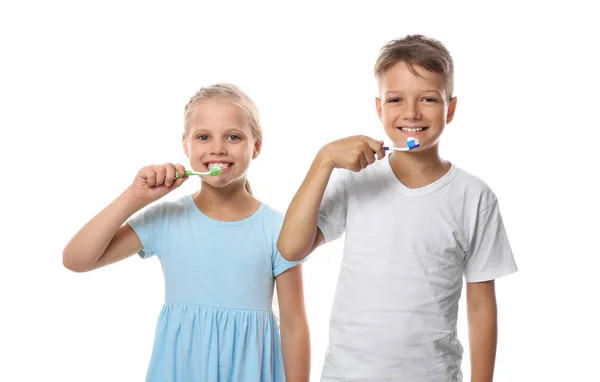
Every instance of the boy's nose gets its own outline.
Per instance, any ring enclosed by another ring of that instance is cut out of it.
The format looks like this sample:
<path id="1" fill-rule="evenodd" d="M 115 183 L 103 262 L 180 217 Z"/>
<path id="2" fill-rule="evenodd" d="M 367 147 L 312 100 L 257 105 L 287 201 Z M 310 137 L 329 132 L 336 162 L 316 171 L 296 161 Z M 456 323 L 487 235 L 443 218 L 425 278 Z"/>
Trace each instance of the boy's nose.
<path id="1" fill-rule="evenodd" d="M 417 120 L 421 119 L 421 114 L 418 105 L 415 103 L 408 103 L 406 106 L 404 115 L 404 119 L 407 120 Z"/>

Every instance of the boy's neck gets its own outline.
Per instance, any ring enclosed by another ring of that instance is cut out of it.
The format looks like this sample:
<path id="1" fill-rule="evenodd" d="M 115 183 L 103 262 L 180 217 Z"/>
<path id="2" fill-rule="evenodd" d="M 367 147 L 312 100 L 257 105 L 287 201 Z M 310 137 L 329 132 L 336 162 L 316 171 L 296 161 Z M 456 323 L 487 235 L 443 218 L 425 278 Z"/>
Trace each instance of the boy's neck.
<path id="1" fill-rule="evenodd" d="M 438 145 L 422 151 L 420 150 L 409 152 L 394 152 L 390 154 L 389 161 L 392 170 L 399 181 L 405 186 L 412 189 L 424 187 L 434 182 L 439 179 L 449 171 L 451 166 L 449 162 L 442 159 L 439 155 Z"/>
<path id="2" fill-rule="evenodd" d="M 193 195 L 193 199 L 197 207 L 203 214 L 212 219 L 222 221 L 238 221 L 246 218 L 252 215 L 259 208 L 260 202 L 247 192 L 243 182 L 236 182 L 225 187 L 217 188 L 211 186 L 207 183 L 203 183 L 201 190 Z"/>

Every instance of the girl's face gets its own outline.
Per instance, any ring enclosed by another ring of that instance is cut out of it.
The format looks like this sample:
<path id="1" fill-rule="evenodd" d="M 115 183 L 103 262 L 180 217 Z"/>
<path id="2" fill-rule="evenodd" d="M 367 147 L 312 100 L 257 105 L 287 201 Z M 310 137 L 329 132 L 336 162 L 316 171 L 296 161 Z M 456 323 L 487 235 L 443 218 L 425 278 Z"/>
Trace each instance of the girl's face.
<path id="1" fill-rule="evenodd" d="M 228 101 L 222 100 L 214 101 L 203 101 L 194 106 L 189 115 L 187 130 L 183 137 L 183 147 L 191 166 L 194 171 L 207 172 L 210 167 L 217 166 L 222 168 L 223 173 L 218 176 L 203 176 L 202 180 L 214 187 L 220 188 L 239 182 L 244 183 L 247 171 L 252 160 L 260 154 L 261 142 L 253 137 L 246 116 L 240 108 Z"/>

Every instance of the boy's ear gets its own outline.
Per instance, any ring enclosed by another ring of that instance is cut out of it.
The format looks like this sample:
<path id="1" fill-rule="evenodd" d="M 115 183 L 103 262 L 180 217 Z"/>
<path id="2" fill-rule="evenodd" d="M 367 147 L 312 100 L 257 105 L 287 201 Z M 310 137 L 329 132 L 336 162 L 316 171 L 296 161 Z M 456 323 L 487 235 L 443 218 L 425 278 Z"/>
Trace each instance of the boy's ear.
<path id="1" fill-rule="evenodd" d="M 185 154 L 188 159 L 189 159 L 189 151 L 187 139 L 187 134 L 185 133 L 183 133 L 182 138 L 182 146 Z"/>
<path id="2" fill-rule="evenodd" d="M 254 147 L 252 159 L 254 159 L 260 154 L 262 146 L 262 140 L 257 139 L 255 142 Z"/>
<path id="3" fill-rule="evenodd" d="M 453 97 L 450 101 L 449 105 L 446 119 L 446 123 L 450 123 L 452 120 L 454 116 L 456 108 L 457 102 L 457 98 L 455 97 Z"/>
<path id="4" fill-rule="evenodd" d="M 381 102 L 380 98 L 376 97 L 375 101 L 376 105 L 376 109 L 379 120 L 382 121 L 382 109 Z"/>

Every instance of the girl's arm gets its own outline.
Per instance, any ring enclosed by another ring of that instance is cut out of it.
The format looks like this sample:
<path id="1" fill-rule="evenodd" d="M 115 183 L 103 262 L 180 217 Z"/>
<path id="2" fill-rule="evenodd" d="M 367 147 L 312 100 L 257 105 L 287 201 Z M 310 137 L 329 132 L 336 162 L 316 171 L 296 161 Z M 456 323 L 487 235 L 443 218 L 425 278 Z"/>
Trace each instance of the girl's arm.
<path id="1" fill-rule="evenodd" d="M 87 272 L 124 259 L 142 250 L 142 244 L 138 236 L 130 226 L 123 223 L 136 212 L 177 188 L 188 178 L 186 177 L 175 179 L 175 170 L 184 175 L 185 169 L 182 165 L 164 164 L 153 166 L 148 166 L 141 169 L 136 176 L 131 186 L 124 191 L 119 197 L 92 219 L 72 238 L 63 251 L 63 263 L 66 268 L 76 272 Z"/>
<path id="2" fill-rule="evenodd" d="M 63 264 L 67 269 L 77 272 L 87 272 L 124 259 L 142 250 L 142 244 L 137 235 L 129 225 L 124 224 L 127 219 L 145 206 L 127 190 L 92 219 L 78 231 L 63 250 Z"/>
<path id="3" fill-rule="evenodd" d="M 310 377 L 310 337 L 308 324 L 305 310 L 302 277 L 302 265 L 298 265 L 280 274 L 276 279 L 276 284 L 279 303 L 281 336 L 283 356 L 286 379 L 287 382 L 308 382 Z"/>

